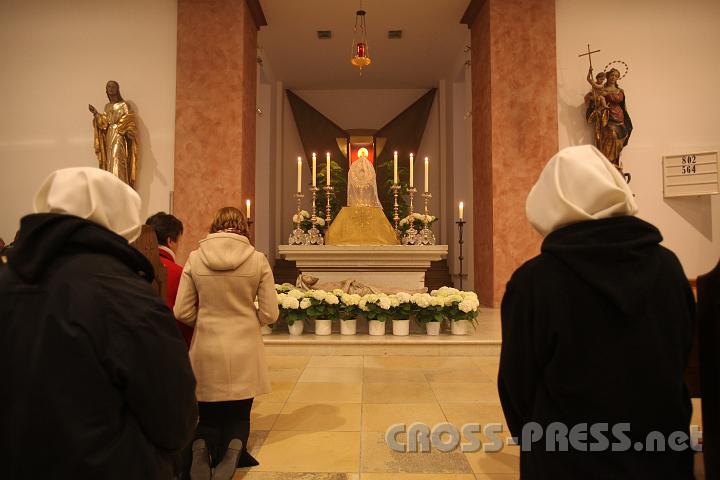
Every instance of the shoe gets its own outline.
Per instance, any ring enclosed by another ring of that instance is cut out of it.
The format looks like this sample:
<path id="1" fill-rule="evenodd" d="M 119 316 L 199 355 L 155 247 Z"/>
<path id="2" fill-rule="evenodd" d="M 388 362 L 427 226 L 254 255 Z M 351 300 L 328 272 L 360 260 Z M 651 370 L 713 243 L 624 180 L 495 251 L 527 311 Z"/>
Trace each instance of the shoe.
<path id="1" fill-rule="evenodd" d="M 192 462 L 190 472 L 190 480 L 211 480 L 212 474 L 210 464 L 210 460 L 205 440 L 201 439 L 196 439 L 192 445 Z"/>
<path id="2" fill-rule="evenodd" d="M 258 466 L 259 462 L 251 455 L 249 454 L 247 450 L 243 450 L 240 456 L 238 463 L 238 468 L 244 468 Z"/>
<path id="3" fill-rule="evenodd" d="M 223 458 L 214 470 L 212 480 L 232 480 L 235 473 L 240 455 L 243 450 L 243 444 L 241 440 L 237 439 L 232 439 L 229 444 L 226 452 Z"/>

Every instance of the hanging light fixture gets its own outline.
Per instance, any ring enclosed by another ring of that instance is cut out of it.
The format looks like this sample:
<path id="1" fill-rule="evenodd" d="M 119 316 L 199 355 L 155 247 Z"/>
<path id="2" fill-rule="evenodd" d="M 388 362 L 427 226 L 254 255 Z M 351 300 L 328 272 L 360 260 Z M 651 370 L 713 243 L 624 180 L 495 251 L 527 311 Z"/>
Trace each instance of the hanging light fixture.
<path id="1" fill-rule="evenodd" d="M 367 42 L 367 35 L 365 19 L 366 12 L 362 8 L 362 0 L 360 3 L 360 9 L 356 12 L 355 27 L 354 25 L 352 52 L 351 63 L 360 69 L 360 73 L 362 76 L 362 68 L 368 66 L 371 62 Z"/>

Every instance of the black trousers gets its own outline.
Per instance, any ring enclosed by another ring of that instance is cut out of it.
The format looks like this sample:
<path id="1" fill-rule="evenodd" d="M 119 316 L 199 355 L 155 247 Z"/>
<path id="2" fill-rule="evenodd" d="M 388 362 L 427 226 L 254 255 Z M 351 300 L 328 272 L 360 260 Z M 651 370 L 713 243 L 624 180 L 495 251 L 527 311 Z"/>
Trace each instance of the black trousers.
<path id="1" fill-rule="evenodd" d="M 216 465 L 223 457 L 231 440 L 237 438 L 243 442 L 243 452 L 246 452 L 250 429 L 250 413 L 252 406 L 253 398 L 244 400 L 215 402 L 198 402 L 199 410 L 199 421 L 195 437 L 205 439 L 211 458 L 212 466 Z"/>
<path id="2" fill-rule="evenodd" d="M 212 467 L 216 466 L 224 456 L 230 441 L 236 438 L 243 442 L 243 451 L 238 461 L 238 467 L 248 467 L 258 465 L 257 461 L 247 453 L 247 445 L 250 429 L 250 413 L 254 399 L 216 402 L 198 402 L 199 412 L 199 420 L 194 439 L 203 439 L 206 443 Z M 183 452 L 183 471 L 188 475 L 192 459 L 191 445 Z"/>

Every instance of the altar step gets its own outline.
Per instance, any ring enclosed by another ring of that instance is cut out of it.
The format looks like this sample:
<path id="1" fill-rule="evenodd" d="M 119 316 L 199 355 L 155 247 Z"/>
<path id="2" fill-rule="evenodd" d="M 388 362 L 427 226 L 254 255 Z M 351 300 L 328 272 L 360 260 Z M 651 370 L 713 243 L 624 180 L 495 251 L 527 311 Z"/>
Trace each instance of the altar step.
<path id="1" fill-rule="evenodd" d="M 425 286 L 430 290 L 437 289 L 443 286 L 453 286 L 453 281 L 449 271 L 447 260 L 444 259 L 439 261 L 433 261 L 425 276 Z M 295 284 L 299 273 L 294 261 L 290 261 L 283 259 L 276 259 L 273 271 L 275 282 L 279 284 L 284 283 L 288 283 Z"/>
<path id="2" fill-rule="evenodd" d="M 501 334 L 499 310 L 482 307 L 477 325 L 473 333 L 464 337 L 443 332 L 440 336 L 430 336 L 420 333 L 420 329 L 414 329 L 416 333 L 406 336 L 394 336 L 390 333 L 391 325 L 387 326 L 388 333 L 384 336 L 369 336 L 365 327 L 358 327 L 358 335 L 342 335 L 335 333 L 329 336 L 316 336 L 311 332 L 298 336 L 289 335 L 286 325 L 278 325 L 273 333 L 263 337 L 266 353 L 273 355 L 378 355 L 404 356 L 408 355 L 431 356 L 499 356 L 501 344 Z"/>

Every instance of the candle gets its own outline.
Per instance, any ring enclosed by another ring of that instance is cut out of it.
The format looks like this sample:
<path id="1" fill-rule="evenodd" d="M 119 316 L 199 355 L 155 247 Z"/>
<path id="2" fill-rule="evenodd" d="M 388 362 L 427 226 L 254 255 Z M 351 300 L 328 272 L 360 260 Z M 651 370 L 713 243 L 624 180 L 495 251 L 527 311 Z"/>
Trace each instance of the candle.
<path id="1" fill-rule="evenodd" d="M 331 185 L 331 169 L 330 154 L 328 151 L 326 154 L 326 185 L 329 186 Z"/>
<path id="2" fill-rule="evenodd" d="M 312 186 L 316 188 L 316 155 L 314 152 L 312 155 Z"/>
<path id="3" fill-rule="evenodd" d="M 425 157 L 425 163 L 424 161 L 425 166 L 424 187 L 425 194 L 429 192 L 429 174 L 428 176 L 429 170 L 429 161 L 428 157 Z"/>
<path id="4" fill-rule="evenodd" d="M 394 184 L 397 185 L 398 183 L 398 153 L 396 150 L 394 153 Z"/>
<path id="5" fill-rule="evenodd" d="M 251 201 L 252 200 L 248 199 L 246 201 L 246 215 L 247 219 L 250 219 L 251 215 L 250 216 L 251 206 Z"/>
<path id="6" fill-rule="evenodd" d="M 459 220 L 462 221 L 463 221 L 464 206 L 464 202 L 460 201 L 462 202 L 459 202 Z"/>
<path id="7" fill-rule="evenodd" d="M 301 181 L 302 175 L 302 161 L 300 156 L 299 155 L 297 162 L 297 193 L 301 193 L 302 190 L 301 185 L 302 179 Z"/>
<path id="8" fill-rule="evenodd" d="M 410 169 L 409 178 L 409 188 L 413 188 L 414 184 L 414 160 L 413 155 L 414 154 L 410 153 L 410 162 L 409 160 L 410 166 L 409 164 Z"/>

